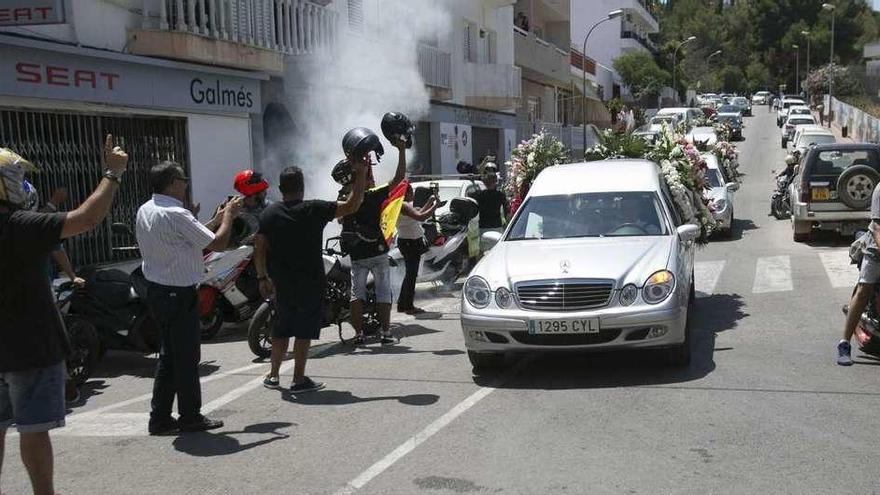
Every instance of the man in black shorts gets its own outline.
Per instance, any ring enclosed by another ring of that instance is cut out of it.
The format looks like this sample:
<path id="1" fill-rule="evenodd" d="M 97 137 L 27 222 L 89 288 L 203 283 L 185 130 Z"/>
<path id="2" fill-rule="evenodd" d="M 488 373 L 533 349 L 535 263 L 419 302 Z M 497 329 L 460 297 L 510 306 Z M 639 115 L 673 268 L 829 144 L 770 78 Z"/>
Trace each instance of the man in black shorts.
<path id="1" fill-rule="evenodd" d="M 304 179 L 302 170 L 297 167 L 288 167 L 281 172 L 279 185 L 284 201 L 270 204 L 260 216 L 260 228 L 255 240 L 255 263 L 263 297 L 275 294 L 276 316 L 272 336 L 271 370 L 264 380 L 264 385 L 270 388 L 278 388 L 280 366 L 291 337 L 295 337 L 294 350 L 295 365 L 293 382 L 290 387 L 292 393 L 302 393 L 321 389 L 325 385 L 315 382 L 304 374 L 311 340 L 319 338 L 322 322 L 322 304 L 326 282 L 322 254 L 323 230 L 328 222 L 351 214 L 358 210 L 363 199 L 366 169 L 370 162 L 362 158 L 354 165 L 355 181 L 349 198 L 343 202 L 332 202 L 317 200 L 304 201 Z"/>

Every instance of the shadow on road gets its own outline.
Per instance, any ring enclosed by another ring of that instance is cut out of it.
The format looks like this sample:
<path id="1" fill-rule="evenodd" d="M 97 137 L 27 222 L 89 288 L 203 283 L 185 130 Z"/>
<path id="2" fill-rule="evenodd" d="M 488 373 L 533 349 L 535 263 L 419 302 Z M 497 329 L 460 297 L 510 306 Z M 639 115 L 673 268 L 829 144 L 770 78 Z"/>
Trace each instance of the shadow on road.
<path id="1" fill-rule="evenodd" d="M 349 391 L 322 390 L 315 392 L 310 392 L 305 394 L 297 395 L 285 390 L 282 394 L 283 400 L 299 404 L 308 405 L 348 405 L 367 402 L 382 401 L 397 401 L 404 405 L 417 406 L 426 406 L 434 404 L 439 400 L 439 396 L 434 394 L 415 394 L 400 396 L 386 396 L 364 397 L 356 396 Z"/>
<path id="2" fill-rule="evenodd" d="M 721 243 L 737 241 L 743 238 L 744 232 L 758 229 L 761 228 L 750 219 L 746 219 L 734 218 L 734 220 L 730 237 L 726 238 L 717 235 L 713 236 L 710 242 L 715 243 Z"/>
<path id="3" fill-rule="evenodd" d="M 804 243 L 811 247 L 842 247 L 849 246 L 854 240 L 854 236 L 844 236 L 832 231 L 813 231 L 810 240 Z"/>
<path id="4" fill-rule="evenodd" d="M 697 299 L 691 318 L 691 339 L 692 361 L 688 367 L 678 368 L 665 366 L 660 352 L 649 350 L 623 351 L 589 354 L 554 354 L 540 355 L 523 363 L 515 374 L 499 382 L 500 373 L 479 373 L 473 379 L 478 385 L 513 389 L 543 389 L 552 390 L 606 388 L 682 383 L 699 379 L 714 371 L 715 338 L 718 333 L 736 328 L 739 320 L 748 316 L 743 310 L 744 304 L 740 295 L 732 294 L 716 294 L 711 296 Z"/>
<path id="5" fill-rule="evenodd" d="M 91 378 L 113 378 L 121 376 L 131 376 L 141 378 L 154 378 L 158 354 L 151 354 L 147 355 L 136 352 L 122 351 L 110 351 L 98 365 Z M 220 366 L 212 359 L 211 361 L 204 361 L 199 364 L 199 376 L 204 377 L 210 375 L 219 370 Z"/>
<path id="6" fill-rule="evenodd" d="M 406 338 L 437 333 L 441 332 L 418 324 L 399 324 L 391 323 L 392 332 L 398 337 L 398 344 L 386 345 L 379 344 L 379 335 L 368 336 L 365 345 L 357 346 L 340 342 L 333 345 L 328 351 L 321 353 L 311 359 L 319 359 L 339 355 L 361 356 L 378 355 L 407 354 L 432 353 L 436 355 L 443 355 L 462 354 L 464 351 L 456 350 L 425 351 L 415 350 L 404 344 Z"/>
<path id="7" fill-rule="evenodd" d="M 294 425 L 287 422 L 266 422 L 247 426 L 243 430 L 235 431 L 205 432 L 182 434 L 173 441 L 174 448 L 179 451 L 196 457 L 209 457 L 229 455 L 249 450 L 279 440 L 289 438 L 288 434 L 278 431 Z M 243 443 L 234 436 L 243 434 L 256 435 L 270 435 L 266 438 L 248 443 Z"/>

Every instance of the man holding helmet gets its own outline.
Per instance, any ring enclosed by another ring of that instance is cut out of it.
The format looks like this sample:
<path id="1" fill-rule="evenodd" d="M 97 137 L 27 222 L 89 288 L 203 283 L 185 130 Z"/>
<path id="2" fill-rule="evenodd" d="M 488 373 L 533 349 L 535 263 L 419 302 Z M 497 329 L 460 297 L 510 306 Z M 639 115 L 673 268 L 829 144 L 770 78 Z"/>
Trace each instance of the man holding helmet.
<path id="1" fill-rule="evenodd" d="M 356 342 L 363 343 L 363 315 L 364 305 L 367 299 L 367 277 L 372 273 L 374 281 L 377 307 L 382 328 L 381 343 L 390 345 L 396 341 L 390 331 L 390 318 L 393 298 L 390 275 L 390 267 L 387 255 L 389 249 L 385 241 L 380 224 L 381 209 L 390 192 L 405 178 L 407 140 L 405 135 L 397 134 L 391 142 L 398 148 L 398 162 L 394 177 L 389 183 L 377 187 L 370 166 L 367 170 L 366 189 L 361 206 L 355 213 L 344 218 L 342 234 L 345 249 L 352 258 L 352 285 L 351 322 L 356 332 Z M 378 137 L 367 128 L 355 128 L 348 132 L 343 139 L 343 150 L 350 161 L 374 152 L 378 158 L 384 153 L 384 149 Z"/>
<path id="2" fill-rule="evenodd" d="M 260 215 L 268 205 L 266 197 L 269 187 L 269 183 L 263 177 L 261 173 L 248 169 L 239 172 L 236 176 L 234 182 L 234 188 L 243 198 L 241 211 L 239 215 L 248 225 L 249 233 L 248 237 L 254 236 L 259 229 L 259 219 Z"/>
<path id="3" fill-rule="evenodd" d="M 113 137 L 107 134 L 104 150 L 104 164 L 107 168 L 96 190 L 74 211 L 63 213 L 40 213 L 23 209 L 29 197 L 23 183 L 26 171 L 36 171 L 36 167 L 10 149 L 0 148 L 0 280 L 0 349 L 0 465 L 1 469 L 7 428 L 15 424 L 20 434 L 21 457 L 30 477 L 34 493 L 40 495 L 55 494 L 53 483 L 53 456 L 49 430 L 64 426 L 66 409 L 64 399 L 65 375 L 64 359 L 70 348 L 60 313 L 55 304 L 46 271 L 50 253 L 62 240 L 91 230 L 102 222 L 109 211 L 129 158 L 121 148 L 113 146 Z"/>

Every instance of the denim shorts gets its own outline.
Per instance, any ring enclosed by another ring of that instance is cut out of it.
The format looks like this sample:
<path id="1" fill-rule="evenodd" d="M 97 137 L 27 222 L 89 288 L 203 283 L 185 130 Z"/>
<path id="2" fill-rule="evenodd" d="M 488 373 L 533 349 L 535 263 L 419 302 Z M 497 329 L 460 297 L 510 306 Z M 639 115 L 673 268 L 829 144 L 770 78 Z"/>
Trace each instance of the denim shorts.
<path id="1" fill-rule="evenodd" d="M 864 284 L 877 284 L 880 280 L 880 260 L 869 254 L 865 254 L 863 257 L 860 269 L 859 279 L 859 283 Z"/>
<path id="2" fill-rule="evenodd" d="M 62 362 L 42 368 L 8 372 L 0 372 L 0 430 L 4 430 L 15 424 L 19 433 L 38 433 L 64 426 L 66 410 L 64 398 L 66 366 Z"/>
<path id="3" fill-rule="evenodd" d="M 385 254 L 374 257 L 352 261 L 351 275 L 352 279 L 352 300 L 368 301 L 367 289 L 369 273 L 372 273 L 375 286 L 376 302 L 382 304 L 391 304 L 393 297 L 391 283 L 389 257 Z"/>

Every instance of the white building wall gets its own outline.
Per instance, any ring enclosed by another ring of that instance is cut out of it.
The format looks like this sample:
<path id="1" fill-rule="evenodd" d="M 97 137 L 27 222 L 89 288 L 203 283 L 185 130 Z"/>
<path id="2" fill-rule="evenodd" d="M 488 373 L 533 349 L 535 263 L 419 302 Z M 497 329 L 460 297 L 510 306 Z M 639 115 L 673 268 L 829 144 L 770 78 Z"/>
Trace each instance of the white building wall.
<path id="1" fill-rule="evenodd" d="M 253 167 L 252 143 L 250 129 L 250 119 L 245 118 L 209 115 L 188 114 L 187 119 L 187 130 L 189 141 L 191 184 L 192 201 L 203 206 L 200 216 L 203 221 L 208 220 L 217 205 L 231 194 L 236 194 L 232 187 L 234 175 L 240 170 Z"/>
<path id="2" fill-rule="evenodd" d="M 140 27 L 142 19 L 140 12 L 143 2 L 139 0 L 68 0 L 64 2 L 66 23 L 57 25 L 30 25 L 22 27 L 0 27 L 0 32 L 4 32 L 32 36 L 37 35 L 60 41 L 115 51 L 124 51 L 127 41 L 127 29 Z"/>

